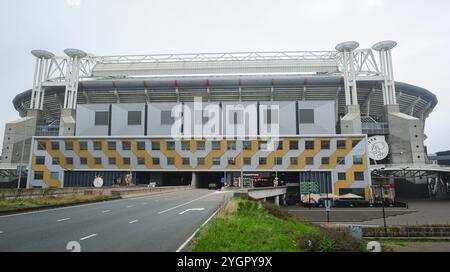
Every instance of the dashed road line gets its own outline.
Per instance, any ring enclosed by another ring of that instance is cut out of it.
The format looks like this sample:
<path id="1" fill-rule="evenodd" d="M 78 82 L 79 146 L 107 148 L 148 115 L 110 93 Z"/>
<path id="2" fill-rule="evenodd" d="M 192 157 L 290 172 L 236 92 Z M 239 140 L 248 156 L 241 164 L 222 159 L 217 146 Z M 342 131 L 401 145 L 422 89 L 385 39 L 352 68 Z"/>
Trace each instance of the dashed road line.
<path id="1" fill-rule="evenodd" d="M 128 205 L 127 208 L 131 208 L 135 206 L 133 205 Z"/>
<path id="2" fill-rule="evenodd" d="M 66 221 L 72 219 L 70 218 L 64 218 L 62 219 L 58 219 L 57 222 L 61 222 Z"/>
<path id="3" fill-rule="evenodd" d="M 81 241 L 94 237 L 98 235 L 96 234 L 91 234 L 91 235 L 81 238 L 80 237 L 80 241 Z"/>
<path id="4" fill-rule="evenodd" d="M 130 221 L 129 224 L 133 224 L 138 222 L 140 220 L 132 220 L 134 221 Z"/>
<path id="5" fill-rule="evenodd" d="M 112 210 L 106 210 L 102 211 L 102 213 L 107 213 L 111 211 Z"/>
<path id="6" fill-rule="evenodd" d="M 201 197 L 197 198 L 187 202 L 173 207 L 162 211 L 158 212 L 158 214 L 162 214 L 164 213 L 175 209 L 189 204 L 191 203 L 199 200 L 210 196 L 214 194 L 215 193 L 212 193 L 205 195 Z"/>

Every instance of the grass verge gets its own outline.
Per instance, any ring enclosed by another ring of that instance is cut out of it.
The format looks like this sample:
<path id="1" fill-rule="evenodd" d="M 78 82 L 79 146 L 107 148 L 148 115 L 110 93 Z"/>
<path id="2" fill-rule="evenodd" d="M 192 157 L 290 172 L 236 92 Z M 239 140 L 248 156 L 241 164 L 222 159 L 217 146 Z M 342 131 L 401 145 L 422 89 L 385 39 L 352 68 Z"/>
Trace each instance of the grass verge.
<path id="1" fill-rule="evenodd" d="M 202 228 L 194 239 L 189 247 L 195 252 L 287 252 L 310 251 L 363 251 L 363 242 L 359 241 L 339 232 L 324 229 L 318 226 L 303 222 L 275 206 L 271 204 L 234 198 L 224 207 L 212 221 Z"/>
<path id="2" fill-rule="evenodd" d="M 28 199 L 11 199 L 13 200 L 0 199 L 0 212 L 10 212 L 36 208 L 41 208 L 57 206 L 62 206 L 78 204 L 89 202 L 103 201 L 106 200 L 117 199 L 118 197 L 107 196 L 91 195 L 72 195 L 68 196 L 54 197 L 50 196 Z"/>

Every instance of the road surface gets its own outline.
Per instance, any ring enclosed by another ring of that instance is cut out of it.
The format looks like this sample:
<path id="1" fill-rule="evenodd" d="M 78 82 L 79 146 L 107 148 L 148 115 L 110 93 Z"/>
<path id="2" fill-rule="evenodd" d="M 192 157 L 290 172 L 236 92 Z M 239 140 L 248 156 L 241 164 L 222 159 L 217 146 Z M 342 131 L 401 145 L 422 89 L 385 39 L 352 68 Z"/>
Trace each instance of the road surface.
<path id="1" fill-rule="evenodd" d="M 0 252 L 44 251 L 59 252 L 77 250 L 79 245 L 81 251 L 157 251 L 172 252 L 177 250 L 194 232 L 199 226 L 209 218 L 230 194 L 226 192 L 194 189 L 130 199 L 124 199 L 27 213 L 11 215 L 0 216 Z"/>

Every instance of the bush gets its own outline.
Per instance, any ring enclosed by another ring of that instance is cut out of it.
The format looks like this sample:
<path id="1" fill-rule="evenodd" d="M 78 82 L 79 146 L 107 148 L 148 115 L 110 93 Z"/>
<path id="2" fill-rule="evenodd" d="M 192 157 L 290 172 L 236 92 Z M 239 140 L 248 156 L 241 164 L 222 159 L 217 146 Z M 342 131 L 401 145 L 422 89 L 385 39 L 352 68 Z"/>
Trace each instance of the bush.
<path id="1" fill-rule="evenodd" d="M 295 219 L 295 217 L 289 213 L 283 210 L 274 204 L 267 202 L 263 202 L 263 206 L 269 213 L 270 214 L 276 217 L 284 220 Z"/>
<path id="2" fill-rule="evenodd" d="M 365 250 L 363 242 L 352 237 L 346 232 L 337 230 L 320 228 L 320 231 L 315 232 L 304 235 L 296 240 L 298 247 L 302 250 L 308 252 L 361 252 Z"/>

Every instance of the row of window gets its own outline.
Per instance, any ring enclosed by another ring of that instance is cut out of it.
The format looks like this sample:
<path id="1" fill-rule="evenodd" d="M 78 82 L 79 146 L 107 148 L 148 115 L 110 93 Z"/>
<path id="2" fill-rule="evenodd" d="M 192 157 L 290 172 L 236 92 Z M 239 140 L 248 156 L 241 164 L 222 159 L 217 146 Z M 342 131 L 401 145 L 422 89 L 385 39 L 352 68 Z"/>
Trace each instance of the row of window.
<path id="1" fill-rule="evenodd" d="M 363 156 L 353 156 L 353 165 L 363 165 Z M 45 165 L 45 156 L 36 156 L 36 165 Z M 336 165 L 345 165 L 346 163 L 345 157 L 336 157 Z M 146 165 L 146 157 L 137 157 L 137 165 Z M 305 165 L 314 165 L 314 157 L 305 157 Z M 321 157 L 321 165 L 330 165 L 330 157 Z M 275 157 L 273 163 L 276 165 L 283 165 L 283 157 Z M 258 159 L 259 165 L 267 165 L 267 157 L 259 157 Z M 290 165 L 298 165 L 298 157 L 289 157 Z M 74 164 L 74 157 L 65 157 L 65 164 L 72 165 Z M 117 164 L 117 157 L 108 157 L 108 164 L 113 165 Z M 122 164 L 130 165 L 131 161 L 131 157 L 122 157 Z M 61 163 L 59 157 L 52 157 L 52 165 L 60 165 Z M 88 165 L 88 157 L 80 157 L 80 165 Z M 212 165 L 220 165 L 220 157 L 212 157 Z M 175 165 L 175 158 L 171 157 L 167 157 L 167 165 Z M 228 165 L 236 165 L 236 158 L 232 157 L 228 157 Z M 243 165 L 251 165 L 251 157 L 244 157 L 243 161 Z M 98 165 L 102 164 L 102 157 L 94 157 L 94 164 Z M 205 157 L 197 158 L 197 165 L 205 165 Z M 151 159 L 153 165 L 160 165 L 160 158 L 155 157 Z M 182 165 L 190 165 L 190 158 L 182 158 Z"/>
<path id="2" fill-rule="evenodd" d="M 347 147 L 347 140 L 336 140 L 336 149 L 341 150 L 345 150 Z M 320 149 L 325 150 L 330 150 L 331 146 L 331 142 L 328 140 L 322 140 L 320 143 Z M 311 140 L 305 140 L 305 150 L 315 150 L 315 141 Z M 291 140 L 289 143 L 289 150 L 299 150 L 299 140 Z M 187 151 L 191 150 L 191 141 L 181 141 L 181 150 Z M 227 150 L 237 150 L 237 141 L 226 141 Z M 206 141 L 195 141 L 196 149 L 201 151 L 206 149 Z M 107 141 L 107 149 L 111 151 L 117 150 L 117 141 Z M 79 151 L 88 151 L 88 141 L 79 141 Z M 131 150 L 131 141 L 121 141 L 122 150 L 127 151 Z M 136 141 L 136 148 L 141 151 L 146 150 L 146 141 Z M 258 150 L 268 150 L 268 141 L 258 141 Z M 65 141 L 64 143 L 66 151 L 74 151 L 74 142 L 70 141 Z M 103 143 L 100 141 L 93 141 L 93 151 L 101 151 Z M 161 146 L 160 141 L 151 141 L 151 150 L 160 150 Z M 221 141 L 212 141 L 212 150 L 222 150 Z M 242 146 L 243 150 L 252 150 L 252 141 L 243 141 Z M 175 141 L 166 141 L 166 150 L 175 150 Z M 51 142 L 50 146 L 51 150 L 60 150 L 60 142 Z M 46 142 L 38 142 L 38 150 L 46 150 Z M 283 150 L 284 146 L 283 142 L 279 141 L 277 148 L 279 150 Z M 352 147 L 354 148 L 359 142 L 358 140 L 352 140 Z"/>
<path id="3" fill-rule="evenodd" d="M 357 181 L 364 181 L 364 172 L 354 172 L 354 180 Z M 40 171 L 35 171 L 34 174 L 34 179 L 37 180 L 43 180 L 44 174 L 44 172 Z M 345 172 L 341 172 L 339 173 L 338 174 L 338 181 L 344 181 L 347 179 L 347 175 Z M 59 180 L 59 172 L 51 172 L 50 178 L 53 180 Z"/>
<path id="4" fill-rule="evenodd" d="M 314 124 L 314 109 L 299 109 L 299 123 L 304 124 Z M 94 121 L 95 126 L 107 126 L 109 123 L 109 111 L 96 111 Z M 142 111 L 128 111 L 127 124 L 131 126 L 134 125 L 142 125 Z M 266 124 L 273 124 L 277 123 L 278 119 L 278 110 L 270 109 L 265 109 L 263 115 L 263 119 Z M 160 125 L 172 125 L 175 120 L 173 116 L 171 111 L 161 111 L 161 116 Z M 242 116 L 242 111 L 231 111 L 230 114 L 233 124 L 242 124 L 243 119 Z M 203 116 L 203 125 L 207 122 L 208 118 Z"/>

